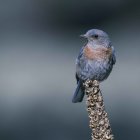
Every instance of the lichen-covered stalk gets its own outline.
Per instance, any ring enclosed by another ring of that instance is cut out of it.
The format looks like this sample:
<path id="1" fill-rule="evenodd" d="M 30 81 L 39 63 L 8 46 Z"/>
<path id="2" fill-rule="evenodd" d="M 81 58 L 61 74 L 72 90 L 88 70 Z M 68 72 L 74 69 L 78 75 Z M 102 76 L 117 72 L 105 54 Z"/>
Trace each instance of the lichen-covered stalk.
<path id="1" fill-rule="evenodd" d="M 94 81 L 90 80 L 86 80 L 84 84 L 85 90 L 85 92 L 87 96 L 86 102 L 87 106 L 88 116 L 89 114 L 90 121 L 89 125 L 92 130 L 92 140 L 112 140 L 114 139 L 112 133 L 109 121 L 107 114 L 105 110 L 104 104 L 103 97 L 100 90 L 99 86 L 99 82 L 95 80 Z"/>

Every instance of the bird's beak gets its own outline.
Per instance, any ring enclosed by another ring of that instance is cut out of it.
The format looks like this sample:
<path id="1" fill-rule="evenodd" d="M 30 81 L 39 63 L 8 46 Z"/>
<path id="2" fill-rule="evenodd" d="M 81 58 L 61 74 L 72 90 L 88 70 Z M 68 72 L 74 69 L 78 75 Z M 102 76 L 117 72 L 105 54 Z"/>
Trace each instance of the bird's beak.
<path id="1" fill-rule="evenodd" d="M 80 37 L 85 38 L 87 38 L 87 35 L 86 34 L 82 34 L 81 36 L 80 34 Z"/>

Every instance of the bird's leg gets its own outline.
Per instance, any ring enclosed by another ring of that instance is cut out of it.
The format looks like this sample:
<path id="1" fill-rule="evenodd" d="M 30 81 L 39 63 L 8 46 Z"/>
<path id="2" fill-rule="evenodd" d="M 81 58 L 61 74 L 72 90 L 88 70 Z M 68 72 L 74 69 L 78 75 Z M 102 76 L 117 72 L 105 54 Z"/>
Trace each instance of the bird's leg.
<path id="1" fill-rule="evenodd" d="M 86 80 L 83 84 L 85 88 L 85 92 L 87 96 L 86 102 L 87 106 L 88 116 L 89 114 L 90 121 L 89 125 L 92 130 L 92 140 L 112 140 L 114 139 L 112 133 L 109 121 L 107 114 L 105 110 L 104 104 L 103 97 L 100 90 L 99 86 L 99 82 L 97 80 L 91 81 L 93 80 Z"/>

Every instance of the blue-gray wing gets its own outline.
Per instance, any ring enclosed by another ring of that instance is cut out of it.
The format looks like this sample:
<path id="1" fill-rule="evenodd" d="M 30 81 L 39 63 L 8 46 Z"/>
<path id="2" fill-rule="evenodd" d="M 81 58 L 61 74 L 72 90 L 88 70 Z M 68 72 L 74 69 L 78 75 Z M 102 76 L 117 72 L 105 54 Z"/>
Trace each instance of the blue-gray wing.
<path id="1" fill-rule="evenodd" d="M 112 64 L 115 64 L 116 62 L 116 57 L 115 50 L 113 46 L 111 46 L 112 50 Z"/>
<path id="2" fill-rule="evenodd" d="M 77 58 L 78 60 L 82 57 L 83 53 L 83 50 L 85 46 L 83 46 L 80 51 Z"/>

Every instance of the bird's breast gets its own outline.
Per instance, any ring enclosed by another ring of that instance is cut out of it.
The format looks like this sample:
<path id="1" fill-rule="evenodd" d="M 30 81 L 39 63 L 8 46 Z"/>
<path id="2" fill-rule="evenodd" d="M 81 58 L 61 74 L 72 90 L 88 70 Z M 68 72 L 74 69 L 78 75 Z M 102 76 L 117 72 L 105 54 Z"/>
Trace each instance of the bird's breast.
<path id="1" fill-rule="evenodd" d="M 95 49 L 89 46 L 85 46 L 84 50 L 83 51 L 84 56 L 88 59 L 91 60 L 104 60 L 109 59 L 112 54 L 112 48 L 107 48 L 103 47 L 95 48 Z"/>

